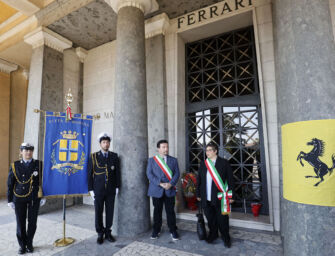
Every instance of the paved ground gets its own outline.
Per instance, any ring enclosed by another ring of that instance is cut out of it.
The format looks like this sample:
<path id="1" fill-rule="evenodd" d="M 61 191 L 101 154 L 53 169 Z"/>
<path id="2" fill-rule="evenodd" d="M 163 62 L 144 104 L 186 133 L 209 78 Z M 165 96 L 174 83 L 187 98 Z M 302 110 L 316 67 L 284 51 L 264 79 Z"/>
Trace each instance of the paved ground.
<path id="1" fill-rule="evenodd" d="M 234 255 L 260 256 L 264 255 L 273 256 L 282 255 L 282 247 L 279 235 L 269 232 L 265 232 L 243 229 L 231 228 L 232 246 L 230 249 L 225 248 L 220 239 L 211 244 L 198 240 L 195 230 L 196 226 L 194 222 L 178 221 L 177 224 L 181 238 L 181 240 L 176 242 L 172 241 L 170 235 L 165 225 L 163 228 L 161 236 L 156 240 L 150 240 L 150 232 L 131 239 L 128 238 L 116 237 L 117 241 L 113 243 L 106 242 L 101 245 L 96 244 L 96 234 L 94 230 L 94 210 L 92 206 L 82 205 L 67 208 L 67 216 L 66 235 L 76 239 L 75 243 L 67 247 L 58 248 L 53 246 L 53 242 L 57 239 L 62 237 L 62 211 L 58 211 L 40 215 L 38 219 L 38 226 L 34 241 L 35 253 L 25 255 L 38 255 L 45 256 L 52 255 L 57 256 L 90 255 L 147 255 L 170 255 L 205 255 L 212 256 L 225 255 L 236 256 Z M 0 255 L 16 255 L 18 248 L 15 232 L 16 228 L 15 217 L 14 211 L 7 207 L 6 201 L 2 200 L 0 203 Z"/>

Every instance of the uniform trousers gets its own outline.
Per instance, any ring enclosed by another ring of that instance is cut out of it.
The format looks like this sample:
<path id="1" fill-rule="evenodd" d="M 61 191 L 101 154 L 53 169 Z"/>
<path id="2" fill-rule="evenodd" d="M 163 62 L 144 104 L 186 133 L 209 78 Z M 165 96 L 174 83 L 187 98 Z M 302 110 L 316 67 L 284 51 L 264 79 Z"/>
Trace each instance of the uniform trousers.
<path id="1" fill-rule="evenodd" d="M 162 215 L 163 205 L 165 205 L 165 209 L 167 218 L 167 222 L 169 229 L 170 233 L 176 231 L 176 217 L 174 209 L 175 203 L 175 197 L 167 197 L 164 192 L 162 197 L 158 198 L 152 197 L 154 209 L 154 223 L 153 228 L 156 232 L 160 232 L 162 224 Z"/>
<path id="2" fill-rule="evenodd" d="M 25 246 L 32 246 L 32 244 L 34 236 L 37 226 L 37 220 L 38 212 L 40 204 L 40 199 L 36 199 L 38 200 L 34 200 L 27 202 L 16 202 L 15 205 L 15 210 L 17 226 L 17 231 L 16 233 L 18 242 L 21 248 L 25 248 Z M 28 228 L 26 228 L 26 221 L 28 218 Z"/>
<path id="3" fill-rule="evenodd" d="M 110 231 L 113 223 L 114 208 L 115 194 L 110 194 L 112 195 L 98 196 L 96 194 L 94 202 L 95 208 L 95 222 L 96 232 L 99 234 L 106 233 L 107 235 Z M 103 215 L 104 205 L 106 210 L 105 213 L 105 228 L 103 225 Z"/>
<path id="4" fill-rule="evenodd" d="M 222 238 L 223 241 L 228 242 L 230 241 L 229 228 L 229 216 L 227 215 L 222 215 L 221 212 L 221 206 L 219 205 L 213 205 L 210 200 L 206 202 L 206 207 L 204 208 L 204 212 L 208 222 L 209 232 L 209 236 L 218 236 L 218 230 L 220 231 Z"/>

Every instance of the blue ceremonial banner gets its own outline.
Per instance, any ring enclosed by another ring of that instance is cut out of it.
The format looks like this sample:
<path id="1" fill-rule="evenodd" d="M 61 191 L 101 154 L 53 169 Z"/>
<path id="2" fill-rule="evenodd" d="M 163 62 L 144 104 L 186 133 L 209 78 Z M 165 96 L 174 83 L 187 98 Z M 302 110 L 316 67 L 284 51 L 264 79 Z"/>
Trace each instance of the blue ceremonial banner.
<path id="1" fill-rule="evenodd" d="M 72 120 L 66 121 L 66 113 L 45 112 L 45 126 L 44 149 L 43 179 L 42 186 L 43 196 L 61 195 L 82 194 L 88 193 L 87 176 L 87 165 L 90 154 L 91 146 L 92 123 L 93 117 L 79 114 L 74 114 Z"/>

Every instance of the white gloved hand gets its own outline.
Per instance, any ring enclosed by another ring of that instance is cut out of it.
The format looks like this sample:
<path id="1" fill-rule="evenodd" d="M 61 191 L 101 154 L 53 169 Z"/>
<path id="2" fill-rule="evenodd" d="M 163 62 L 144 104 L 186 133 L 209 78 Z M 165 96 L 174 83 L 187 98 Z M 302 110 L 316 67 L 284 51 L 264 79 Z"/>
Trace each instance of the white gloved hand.
<path id="1" fill-rule="evenodd" d="M 116 194 L 117 196 L 119 192 L 119 188 L 116 188 Z"/>
<path id="2" fill-rule="evenodd" d="M 93 190 L 92 190 L 90 191 L 89 192 L 89 193 L 93 201 L 95 200 L 95 195 Z"/>
<path id="3" fill-rule="evenodd" d="M 15 209 L 15 204 L 13 202 L 9 202 L 8 205 L 8 207 L 12 207 L 10 208 Z"/>
<path id="4" fill-rule="evenodd" d="M 42 206 L 46 203 L 46 199 L 44 198 L 42 198 L 40 202 L 40 206 Z"/>

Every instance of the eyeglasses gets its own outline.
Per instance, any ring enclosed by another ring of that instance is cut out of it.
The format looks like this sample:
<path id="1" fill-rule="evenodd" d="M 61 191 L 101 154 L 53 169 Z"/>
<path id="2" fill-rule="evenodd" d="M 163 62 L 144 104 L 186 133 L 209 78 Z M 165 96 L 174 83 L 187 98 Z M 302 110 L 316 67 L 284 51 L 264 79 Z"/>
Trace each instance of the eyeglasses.
<path id="1" fill-rule="evenodd" d="M 215 151 L 213 149 L 206 149 L 206 153 L 207 152 Z"/>

